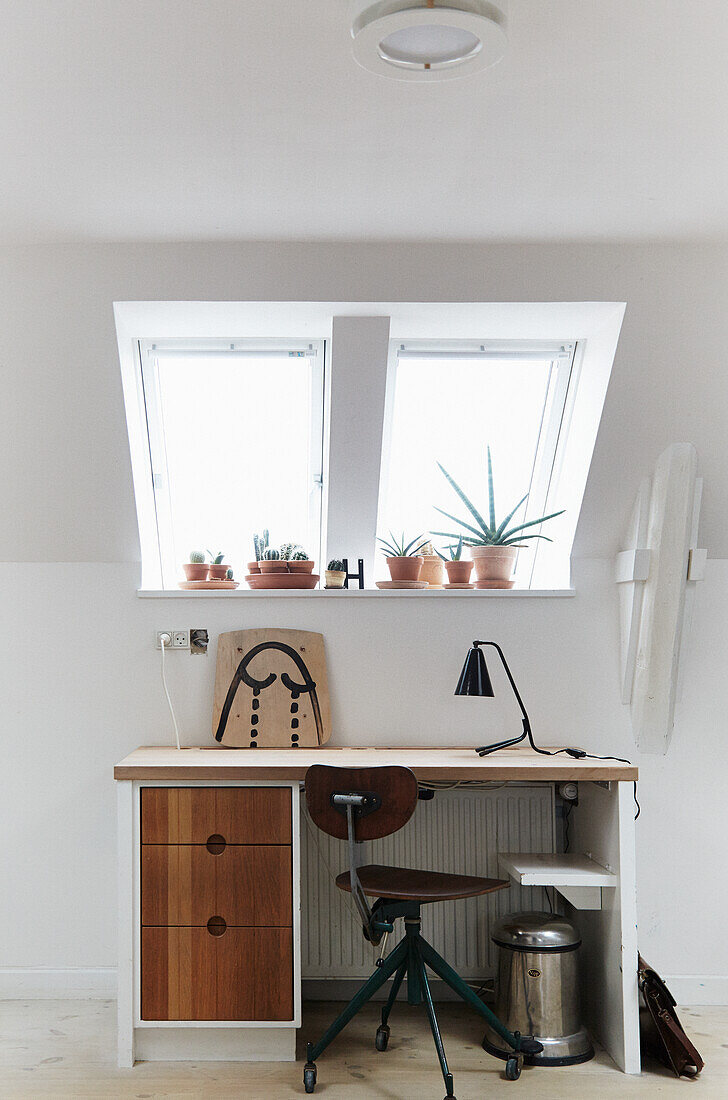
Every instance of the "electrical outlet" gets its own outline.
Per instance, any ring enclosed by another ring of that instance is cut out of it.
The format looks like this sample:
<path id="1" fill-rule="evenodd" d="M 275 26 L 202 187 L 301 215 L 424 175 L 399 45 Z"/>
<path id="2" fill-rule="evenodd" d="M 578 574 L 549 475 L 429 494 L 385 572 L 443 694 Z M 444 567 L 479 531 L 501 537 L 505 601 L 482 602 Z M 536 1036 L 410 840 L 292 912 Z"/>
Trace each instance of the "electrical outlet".
<path id="1" fill-rule="evenodd" d="M 167 649 L 186 650 L 190 648 L 190 635 L 188 630 L 162 630 L 156 632 L 156 646 L 158 650 L 162 648 L 160 639 L 162 634 L 169 634 L 172 643 L 164 647 Z"/>

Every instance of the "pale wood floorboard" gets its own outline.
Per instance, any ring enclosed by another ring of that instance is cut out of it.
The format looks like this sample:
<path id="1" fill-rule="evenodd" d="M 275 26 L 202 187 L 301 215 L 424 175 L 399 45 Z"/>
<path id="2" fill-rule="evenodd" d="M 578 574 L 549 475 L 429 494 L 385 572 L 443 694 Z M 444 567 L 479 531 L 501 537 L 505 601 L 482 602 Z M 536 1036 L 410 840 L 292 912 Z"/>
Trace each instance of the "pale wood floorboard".
<path id="1" fill-rule="evenodd" d="M 303 1042 L 299 1043 L 299 1062 L 266 1064 L 218 1063 L 143 1063 L 128 1071 L 115 1067 L 115 1003 L 111 1001 L 55 1001 L 0 1001 L 0 1097 L 4 1100 L 47 1098 L 62 1100 L 119 1098 L 141 1100 L 228 1100 L 286 1100 L 305 1095 L 302 1086 Z M 679 1081 L 657 1069 L 638 1078 L 621 1075 L 603 1052 L 586 1065 L 561 1069 L 525 1069 L 519 1083 L 505 1082 L 499 1064 L 480 1049 L 481 1028 L 477 1018 L 456 1004 L 441 1004 L 438 1009 L 458 1100 L 482 1100 L 486 1097 L 535 1098 L 542 1100 L 675 1097 L 725 1098 L 728 1094 L 728 1008 L 681 1009 L 683 1021 L 708 1065 L 698 1082 Z M 370 1007 L 355 1020 L 319 1061 L 319 1082 L 315 1095 L 325 1100 L 441 1100 L 444 1090 L 424 1012 L 401 1004 L 393 1015 L 390 1049 L 382 1055 L 374 1050 L 373 1039 L 378 1019 L 377 1007 Z M 336 1004 L 307 1004 L 301 1036 L 317 1037 L 334 1016 Z"/>

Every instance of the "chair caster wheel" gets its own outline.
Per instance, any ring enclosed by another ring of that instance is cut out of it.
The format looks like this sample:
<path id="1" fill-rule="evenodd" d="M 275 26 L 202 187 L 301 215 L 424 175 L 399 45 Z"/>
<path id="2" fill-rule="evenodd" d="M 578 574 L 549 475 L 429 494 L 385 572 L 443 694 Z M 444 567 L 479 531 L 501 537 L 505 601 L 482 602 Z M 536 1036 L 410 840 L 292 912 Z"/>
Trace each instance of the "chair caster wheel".
<path id="1" fill-rule="evenodd" d="M 304 1068 L 303 1080 L 305 1092 L 308 1094 L 314 1093 L 317 1077 L 317 1072 L 315 1064 L 311 1062 L 307 1062 Z"/>
<path id="2" fill-rule="evenodd" d="M 519 1079 L 523 1063 L 523 1055 L 515 1055 L 510 1057 L 506 1060 L 505 1071 L 505 1077 L 507 1080 L 514 1081 Z"/>
<path id="3" fill-rule="evenodd" d="M 390 1029 L 388 1025 L 380 1025 L 376 1031 L 375 1040 L 375 1046 L 377 1051 L 382 1052 L 386 1051 L 390 1035 Z"/>

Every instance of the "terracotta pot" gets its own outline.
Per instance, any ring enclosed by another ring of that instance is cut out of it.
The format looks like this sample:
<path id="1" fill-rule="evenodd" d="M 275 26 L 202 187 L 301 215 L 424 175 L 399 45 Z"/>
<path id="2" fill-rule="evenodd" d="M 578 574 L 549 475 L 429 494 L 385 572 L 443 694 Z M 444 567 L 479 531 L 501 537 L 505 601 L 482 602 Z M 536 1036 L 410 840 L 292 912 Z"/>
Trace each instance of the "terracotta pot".
<path id="1" fill-rule="evenodd" d="M 517 554 L 518 546 L 472 546 L 470 552 L 475 568 L 476 580 L 479 586 L 493 588 L 510 588 L 513 584 L 512 575 Z"/>
<path id="2" fill-rule="evenodd" d="M 276 559 L 274 560 L 263 560 L 258 563 L 261 573 L 288 573 L 288 562 L 281 559 Z"/>
<path id="3" fill-rule="evenodd" d="M 330 588 L 343 589 L 346 578 L 346 572 L 338 570 L 327 570 L 325 572 L 325 584 L 326 588 Z"/>
<path id="4" fill-rule="evenodd" d="M 202 581 L 207 580 L 208 572 L 208 567 L 207 563 L 184 563 L 183 568 L 187 581 Z"/>
<path id="5" fill-rule="evenodd" d="M 253 562 L 249 562 L 247 565 L 248 574 L 260 574 L 261 571 L 257 561 Z"/>
<path id="6" fill-rule="evenodd" d="M 312 560 L 289 560 L 287 563 L 289 572 L 294 573 L 312 573 L 315 562 Z"/>
<path id="7" fill-rule="evenodd" d="M 208 567 L 208 580 L 225 580 L 227 571 L 229 567 L 229 565 L 225 563 L 219 564 L 210 564 Z"/>
<path id="8" fill-rule="evenodd" d="M 415 581 L 419 580 L 423 562 L 423 558 L 419 556 L 397 556 L 386 558 L 392 581 Z"/>
<path id="9" fill-rule="evenodd" d="M 422 555 L 423 563 L 419 579 L 428 583 L 428 587 L 439 588 L 444 584 L 444 563 L 438 555 Z"/>
<path id="10" fill-rule="evenodd" d="M 448 561 L 444 563 L 448 576 L 449 583 L 469 583 L 470 577 L 474 562 L 466 560 L 459 560 L 457 561 Z"/>

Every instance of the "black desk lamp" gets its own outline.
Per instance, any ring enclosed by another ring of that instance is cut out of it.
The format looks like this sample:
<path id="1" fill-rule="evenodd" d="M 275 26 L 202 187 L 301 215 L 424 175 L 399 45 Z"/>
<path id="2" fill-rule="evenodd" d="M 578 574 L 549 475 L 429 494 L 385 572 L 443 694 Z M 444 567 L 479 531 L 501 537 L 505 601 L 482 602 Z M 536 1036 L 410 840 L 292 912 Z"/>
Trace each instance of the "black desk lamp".
<path id="1" fill-rule="evenodd" d="M 527 737 L 531 746 L 536 752 L 551 755 L 547 750 L 539 749 L 534 742 L 529 719 L 522 700 L 501 648 L 496 642 L 475 640 L 468 653 L 454 693 L 457 696 L 494 697 L 494 692 L 481 646 L 492 646 L 498 653 L 519 706 L 522 714 L 523 730 L 520 736 L 475 749 L 479 756 L 485 756 L 498 750 L 518 744 Z"/>

